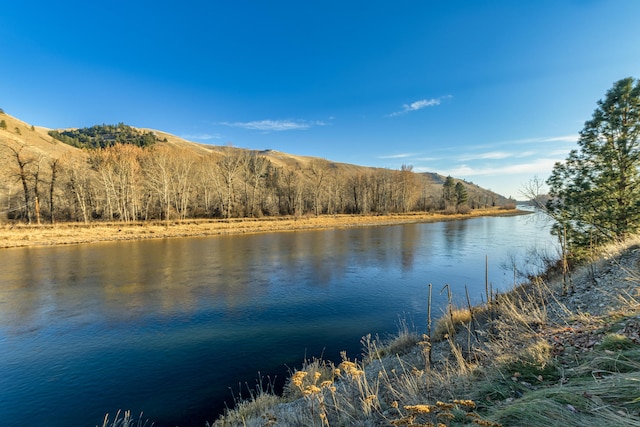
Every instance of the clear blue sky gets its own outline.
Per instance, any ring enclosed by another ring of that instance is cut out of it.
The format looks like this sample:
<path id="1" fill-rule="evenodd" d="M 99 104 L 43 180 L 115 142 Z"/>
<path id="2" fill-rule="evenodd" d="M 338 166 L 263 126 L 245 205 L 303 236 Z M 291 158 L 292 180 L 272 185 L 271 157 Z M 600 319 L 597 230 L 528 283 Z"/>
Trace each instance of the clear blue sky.
<path id="1" fill-rule="evenodd" d="M 198 142 L 255 149 L 270 149 L 350 163 L 398 169 L 402 164 L 413 165 L 415 171 L 433 171 L 471 181 L 507 196 L 519 197 L 521 186 L 535 175 L 546 179 L 555 160 L 563 160 L 570 149 L 576 147 L 577 135 L 613 82 L 625 77 L 640 77 L 640 0 L 460 1 L 314 1 L 156 1 L 23 1 L 5 2 L 0 10 L 0 107 L 10 114 L 35 125 L 61 128 L 123 122 L 132 126 L 159 129 Z"/>

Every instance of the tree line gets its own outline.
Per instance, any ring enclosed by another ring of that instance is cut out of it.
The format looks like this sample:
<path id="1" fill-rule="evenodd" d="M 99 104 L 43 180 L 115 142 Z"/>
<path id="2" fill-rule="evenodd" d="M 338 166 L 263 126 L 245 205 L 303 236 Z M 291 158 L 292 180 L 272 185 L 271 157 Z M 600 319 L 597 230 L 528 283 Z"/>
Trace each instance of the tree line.
<path id="1" fill-rule="evenodd" d="M 1 209 L 9 219 L 33 223 L 67 221 L 91 222 L 100 221 L 168 220 L 194 218 L 240 218 L 247 217 L 352 214 L 382 214 L 424 211 L 467 212 L 471 209 L 501 205 L 507 201 L 503 197 L 474 185 L 448 177 L 442 183 L 431 175 L 414 173 L 410 165 L 397 170 L 380 169 L 338 164 L 319 158 L 304 158 L 291 164 L 276 164 L 269 159 L 268 152 L 251 151 L 230 146 L 212 148 L 210 153 L 203 155 L 190 149 L 161 144 L 146 146 L 119 143 L 82 151 L 82 155 L 56 158 L 42 154 L 27 145 L 0 141 L 0 148 L 9 158 Z"/>

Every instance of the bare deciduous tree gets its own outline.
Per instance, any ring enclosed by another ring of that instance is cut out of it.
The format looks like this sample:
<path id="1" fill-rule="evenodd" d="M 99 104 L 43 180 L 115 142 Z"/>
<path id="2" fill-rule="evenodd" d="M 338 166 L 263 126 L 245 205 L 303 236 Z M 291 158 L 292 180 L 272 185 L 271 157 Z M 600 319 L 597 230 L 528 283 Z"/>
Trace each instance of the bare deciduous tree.
<path id="1" fill-rule="evenodd" d="M 217 162 L 218 169 L 221 179 L 224 184 L 226 193 L 225 194 L 226 198 L 225 203 L 226 217 L 231 219 L 232 213 L 232 204 L 234 197 L 234 185 L 239 174 L 247 161 L 247 157 L 243 150 L 235 149 L 229 145 L 223 148 L 223 155 Z"/>
<path id="2" fill-rule="evenodd" d="M 330 164 L 328 161 L 313 159 L 309 166 L 309 172 L 311 189 L 313 196 L 313 202 L 314 212 L 316 216 L 319 216 L 321 211 L 322 211 L 320 197 L 324 189 L 325 180 L 330 168 Z"/>
<path id="3" fill-rule="evenodd" d="M 34 155 L 26 150 L 27 146 L 23 144 L 19 144 L 18 147 L 7 144 L 2 145 L 11 152 L 17 168 L 13 176 L 19 180 L 22 186 L 23 192 L 24 208 L 23 206 L 24 217 L 27 224 L 31 224 L 31 193 L 29 189 L 30 173 L 30 166 L 38 162 Z"/>

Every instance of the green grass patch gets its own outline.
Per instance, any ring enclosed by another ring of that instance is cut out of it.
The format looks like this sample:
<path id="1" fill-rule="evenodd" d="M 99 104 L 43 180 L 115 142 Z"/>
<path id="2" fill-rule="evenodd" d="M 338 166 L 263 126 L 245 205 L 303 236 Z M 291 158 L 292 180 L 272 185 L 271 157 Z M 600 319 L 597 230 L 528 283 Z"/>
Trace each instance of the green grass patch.
<path id="1" fill-rule="evenodd" d="M 617 351 L 624 350 L 628 350 L 638 346 L 632 340 L 625 336 L 615 333 L 612 333 L 605 335 L 602 341 L 597 347 L 597 349 L 602 350 Z"/>

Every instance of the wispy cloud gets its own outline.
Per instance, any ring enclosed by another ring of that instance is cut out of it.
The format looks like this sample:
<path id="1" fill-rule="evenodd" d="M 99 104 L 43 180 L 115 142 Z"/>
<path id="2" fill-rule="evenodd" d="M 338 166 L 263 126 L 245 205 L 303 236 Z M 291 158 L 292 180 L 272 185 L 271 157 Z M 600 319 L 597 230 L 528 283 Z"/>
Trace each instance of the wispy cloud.
<path id="1" fill-rule="evenodd" d="M 514 153 L 512 153 L 501 151 L 495 151 L 491 152 L 487 152 L 483 153 L 471 154 L 461 156 L 458 160 L 460 161 L 483 160 L 497 160 L 509 158 L 514 157 Z"/>
<path id="2" fill-rule="evenodd" d="M 561 136 L 538 137 L 498 141 L 493 143 L 477 144 L 469 144 L 465 146 L 453 146 L 442 148 L 438 148 L 429 153 L 436 159 L 419 161 L 418 156 L 411 159 L 414 163 L 414 171 L 421 172 L 436 172 L 445 176 L 449 175 L 460 178 L 471 180 L 486 188 L 491 188 L 503 194 L 518 194 L 519 181 L 524 182 L 532 176 L 548 176 L 553 169 L 555 163 L 563 160 L 579 139 L 579 135 L 559 135 Z"/>
<path id="3" fill-rule="evenodd" d="M 507 141 L 500 144 L 510 144 L 533 144 L 544 143 L 557 142 L 576 143 L 579 138 L 579 134 L 574 134 L 570 135 L 566 135 L 553 137 L 529 138 L 520 140 L 511 141 Z"/>
<path id="4" fill-rule="evenodd" d="M 531 151 L 494 151 L 479 153 L 474 153 L 464 154 L 457 158 L 457 161 L 464 162 L 468 161 L 483 160 L 501 160 L 513 158 L 522 158 L 531 157 L 539 154 L 538 152 L 529 150 Z M 566 150 L 563 150 L 562 153 L 566 152 Z"/>
<path id="5" fill-rule="evenodd" d="M 550 152 L 549 153 L 550 155 L 566 157 L 569 153 L 572 150 L 568 148 L 564 148 L 566 149 L 561 149 L 553 150 Z"/>
<path id="6" fill-rule="evenodd" d="M 269 132 L 274 131 L 305 130 L 315 126 L 323 126 L 327 124 L 321 121 L 289 120 L 270 120 L 266 120 L 243 122 L 219 122 L 218 124 L 231 127 L 244 128 L 244 129 L 264 131 Z"/>
<path id="7" fill-rule="evenodd" d="M 475 150 L 504 150 L 504 147 L 510 147 L 526 145 L 532 145 L 534 149 L 537 148 L 548 150 L 548 145 L 544 145 L 542 144 L 557 143 L 558 150 L 566 144 L 574 144 L 579 140 L 579 135 L 573 134 L 574 135 L 569 135 L 549 137 L 544 137 L 528 138 L 516 140 L 509 140 L 475 144 L 464 147 L 453 146 L 444 150 L 445 151 L 458 151 L 466 149 L 470 151 Z"/>
<path id="8" fill-rule="evenodd" d="M 448 95 L 446 96 L 437 98 L 427 99 L 418 100 L 411 103 L 402 105 L 402 110 L 397 111 L 389 114 L 388 117 L 393 117 L 406 114 L 410 112 L 417 111 L 427 107 L 437 106 L 440 105 L 442 100 L 448 98 L 452 96 Z"/>
<path id="9" fill-rule="evenodd" d="M 378 158 L 383 159 L 395 159 L 412 157 L 416 154 L 410 153 L 401 153 L 399 154 L 398 154 L 378 156 Z"/>
<path id="10" fill-rule="evenodd" d="M 530 173 L 536 172 L 542 170 L 551 170 L 557 159 L 545 158 L 540 158 L 534 160 L 531 162 L 498 166 L 494 167 L 483 167 L 477 168 L 464 164 L 443 172 L 444 172 L 453 176 L 465 177 L 470 176 L 495 176 L 515 174 Z"/>
<path id="11" fill-rule="evenodd" d="M 516 140 L 502 141 L 489 143 L 460 146 L 452 145 L 448 147 L 438 148 L 433 152 L 441 158 L 447 158 L 451 161 L 461 162 L 474 161 L 481 161 L 513 159 L 539 156 L 545 157 L 554 156 L 565 157 L 573 147 L 570 144 L 575 144 L 579 137 L 578 135 L 567 135 L 563 136 L 530 138 Z M 548 146 L 552 143 L 552 147 Z"/>
<path id="12" fill-rule="evenodd" d="M 547 138 L 542 142 L 571 142 L 573 143 L 577 142 L 580 137 L 580 135 L 578 134 L 574 134 L 572 135 L 561 136 L 557 137 Z"/>
<path id="13" fill-rule="evenodd" d="M 189 140 L 203 140 L 222 139 L 221 135 L 217 134 L 212 134 L 214 135 L 208 134 L 196 134 L 192 135 L 191 134 L 187 135 L 184 135 L 180 136 L 184 139 Z"/>
<path id="14" fill-rule="evenodd" d="M 514 153 L 514 157 L 519 158 L 529 157 L 533 156 L 537 154 L 537 152 L 533 151 L 526 151 L 522 152 Z"/>

